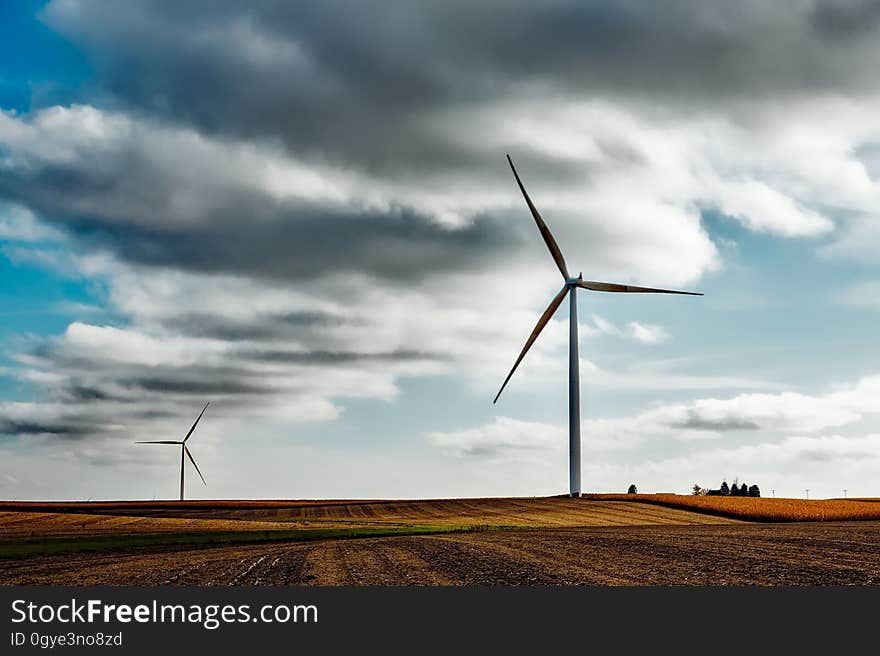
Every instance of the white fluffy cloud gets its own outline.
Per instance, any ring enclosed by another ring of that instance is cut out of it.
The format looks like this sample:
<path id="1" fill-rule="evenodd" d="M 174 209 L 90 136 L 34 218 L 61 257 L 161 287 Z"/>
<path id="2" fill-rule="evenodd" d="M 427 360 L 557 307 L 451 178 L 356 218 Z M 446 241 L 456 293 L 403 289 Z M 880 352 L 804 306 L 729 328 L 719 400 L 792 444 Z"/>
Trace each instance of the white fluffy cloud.
<path id="1" fill-rule="evenodd" d="M 584 441 L 584 449 L 609 451 L 632 448 L 647 441 L 664 439 L 678 441 L 714 439 L 729 431 L 753 431 L 773 434 L 814 433 L 830 428 L 852 424 L 867 416 L 880 414 L 880 376 L 872 376 L 819 397 L 788 392 L 777 394 L 743 394 L 727 399 L 703 398 L 691 402 L 661 405 L 633 416 L 613 419 L 590 419 L 582 422 L 582 434 L 590 437 Z M 481 427 L 427 435 L 431 443 L 462 456 L 511 455 L 515 457 L 533 450 L 556 450 L 564 448 L 567 438 L 567 426 L 521 421 L 498 416 L 494 421 Z"/>
<path id="2" fill-rule="evenodd" d="M 669 333 L 662 327 L 657 325 L 640 323 L 641 322 L 634 321 L 627 323 L 627 328 L 634 340 L 647 344 L 653 344 L 665 341 L 670 337 Z"/>
<path id="3" fill-rule="evenodd" d="M 726 181 L 718 185 L 717 194 L 717 205 L 720 211 L 739 220 L 749 229 L 758 232 L 766 232 L 788 237 L 815 236 L 831 231 L 833 227 L 832 221 L 782 193 L 757 180 Z"/>

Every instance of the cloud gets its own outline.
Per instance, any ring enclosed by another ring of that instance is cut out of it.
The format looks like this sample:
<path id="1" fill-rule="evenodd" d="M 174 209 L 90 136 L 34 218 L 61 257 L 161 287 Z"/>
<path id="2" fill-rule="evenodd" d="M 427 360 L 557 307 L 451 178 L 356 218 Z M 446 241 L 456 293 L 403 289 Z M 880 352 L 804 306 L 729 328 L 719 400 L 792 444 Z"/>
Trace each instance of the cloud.
<path id="1" fill-rule="evenodd" d="M 669 339 L 669 334 L 665 329 L 660 326 L 651 324 L 645 324 L 635 321 L 627 323 L 627 329 L 634 340 L 647 344 L 653 344 L 665 341 Z"/>
<path id="2" fill-rule="evenodd" d="M 767 232 L 789 237 L 821 235 L 832 230 L 834 225 L 831 220 L 803 206 L 793 199 L 782 194 L 764 183 L 753 180 L 724 182 L 718 191 L 719 210 L 725 214 L 739 219 L 750 229 L 757 232 Z"/>
<path id="3" fill-rule="evenodd" d="M 880 3 L 875 0 L 832 0 L 817 3 L 809 15 L 810 24 L 820 35 L 831 40 L 848 39 L 866 37 L 876 30 L 880 21 Z"/>
<path id="4" fill-rule="evenodd" d="M 430 442 L 444 450 L 458 456 L 472 456 L 496 458 L 501 457 L 533 457 L 542 451 L 553 450 L 558 451 L 564 447 L 563 435 L 557 427 L 539 422 L 527 422 L 504 417 L 496 417 L 492 423 L 479 428 L 458 431 L 428 433 L 427 438 Z"/>
<path id="5" fill-rule="evenodd" d="M 56 438 L 72 439 L 83 438 L 92 434 L 97 427 L 112 428 L 94 413 L 84 412 L 76 408 L 66 408 L 62 405 L 50 403 L 0 402 L 0 434 L 35 436 L 50 436 Z"/>
<path id="6" fill-rule="evenodd" d="M 866 416 L 880 413 L 880 404 L 877 394 L 880 389 L 880 376 L 867 376 L 858 381 L 822 395 L 809 395 L 790 392 L 775 394 L 742 394 L 726 399 L 705 398 L 686 403 L 661 406 L 639 416 L 641 421 L 649 420 L 664 427 L 720 433 L 736 430 L 749 430 L 782 433 L 813 433 L 829 428 L 853 424 Z"/>
<path id="7" fill-rule="evenodd" d="M 318 277 L 331 268 L 336 272 L 356 271 L 397 279 L 428 275 L 434 271 L 486 265 L 500 249 L 507 249 L 514 243 L 496 215 L 482 214 L 456 226 L 443 225 L 445 214 L 455 210 L 436 206 L 430 193 L 418 197 L 392 181 L 372 180 L 367 175 L 292 158 L 270 146 L 207 139 L 192 130 L 111 114 L 86 106 L 49 108 L 26 120 L 0 113 L 0 141 L 8 150 L 0 159 L 4 173 L 0 191 L 23 201 L 86 242 L 104 242 L 130 260 L 209 272 L 227 271 L 286 278 Z"/>
<path id="8" fill-rule="evenodd" d="M 848 221 L 835 239 L 820 249 L 820 254 L 828 260 L 848 260 L 872 267 L 877 265 L 877 252 L 880 247 L 880 214 L 854 216 Z"/>
<path id="9" fill-rule="evenodd" d="M 702 454 L 698 459 L 711 459 L 725 462 L 732 466 L 756 468 L 763 466 L 778 466 L 788 464 L 833 463 L 844 464 L 848 461 L 880 460 L 880 435 L 870 434 L 857 437 L 846 437 L 838 435 L 808 436 L 790 436 L 776 442 L 765 442 L 753 445 L 746 445 Z"/>
<path id="10" fill-rule="evenodd" d="M 728 399 L 701 399 L 689 404 L 666 407 L 663 413 L 670 426 L 687 430 L 695 429 L 722 432 L 732 430 L 764 430 L 782 432 L 813 432 L 829 427 L 853 423 L 866 414 L 880 411 L 880 406 L 876 406 L 865 394 L 866 389 L 877 388 L 880 378 L 869 378 L 859 382 L 856 386 L 845 392 L 836 392 L 823 397 L 816 397 L 793 393 L 771 394 L 744 394 Z"/>
<path id="11" fill-rule="evenodd" d="M 865 377 L 853 384 L 821 396 L 811 396 L 793 393 L 769 394 L 743 394 L 727 399 L 705 398 L 683 403 L 661 405 L 633 416 L 611 419 L 590 419 L 582 422 L 582 434 L 591 436 L 583 443 L 586 450 L 609 451 L 631 449 L 647 441 L 663 440 L 680 441 L 716 439 L 731 431 L 742 431 L 770 433 L 815 433 L 828 428 L 854 424 L 866 416 L 880 414 L 880 376 Z M 529 451 L 551 451 L 560 449 L 567 443 L 568 427 L 536 422 L 525 422 L 505 417 L 496 417 L 494 421 L 480 427 L 449 432 L 433 432 L 426 437 L 431 443 L 459 456 L 496 456 L 520 457 Z M 805 458 L 821 459 L 828 449 L 813 447 L 820 443 L 811 438 L 788 438 L 785 444 L 814 446 L 798 448 Z"/>
<path id="12" fill-rule="evenodd" d="M 665 341 L 671 336 L 662 326 L 634 321 L 627 322 L 625 327 L 621 327 L 594 313 L 589 322 L 579 323 L 579 334 L 587 337 L 610 336 L 622 337 L 634 340 L 644 344 L 653 344 Z"/>
<path id="13" fill-rule="evenodd" d="M 35 216 L 33 212 L 19 205 L 0 202 L 0 240 L 23 242 L 31 242 L 54 239 L 58 237 L 58 233 L 50 229 Z"/>
<path id="14" fill-rule="evenodd" d="M 873 2 L 838 3 L 798 0 L 780 8 L 751 0 L 734 7 L 722 1 L 700 3 L 700 12 L 687 0 L 666 3 L 662 9 L 639 2 L 560 2 L 539 6 L 519 1 L 501 13 L 495 6 L 455 1 L 436 7 L 414 7 L 406 3 L 362 3 L 356 8 L 333 2 L 303 2 L 293 6 L 267 2 L 240 3 L 228 2 L 197 3 L 184 9 L 153 0 L 135 1 L 123 9 L 115 3 L 54 0 L 41 13 L 48 24 L 85 47 L 100 74 L 103 90 L 118 101 L 187 118 L 211 129 L 280 133 L 298 147 L 354 149 L 364 154 L 378 150 L 378 143 L 427 157 L 430 135 L 418 139 L 418 123 L 411 117 L 427 107 L 508 93 L 519 84 L 543 85 L 547 93 L 590 87 L 598 95 L 631 95 L 678 103 L 726 104 L 743 97 L 877 89 L 869 61 L 877 51 Z M 853 32 L 857 25 L 860 39 L 828 37 Z M 153 43 L 148 51 L 138 44 Z"/>
<path id="15" fill-rule="evenodd" d="M 870 433 L 861 436 L 824 435 L 816 436 L 792 436 L 777 440 L 719 448 L 713 443 L 706 449 L 663 458 L 645 458 L 635 463 L 594 465 L 586 462 L 585 477 L 598 489 L 613 489 L 630 480 L 638 481 L 640 491 L 676 491 L 680 494 L 688 494 L 693 483 L 716 488 L 725 478 L 729 483 L 735 478 L 750 484 L 758 484 L 764 497 L 805 497 L 805 488 L 810 488 L 810 498 L 843 497 L 843 488 L 848 488 L 849 496 L 872 496 L 874 492 L 871 483 L 880 471 L 880 434 Z"/>

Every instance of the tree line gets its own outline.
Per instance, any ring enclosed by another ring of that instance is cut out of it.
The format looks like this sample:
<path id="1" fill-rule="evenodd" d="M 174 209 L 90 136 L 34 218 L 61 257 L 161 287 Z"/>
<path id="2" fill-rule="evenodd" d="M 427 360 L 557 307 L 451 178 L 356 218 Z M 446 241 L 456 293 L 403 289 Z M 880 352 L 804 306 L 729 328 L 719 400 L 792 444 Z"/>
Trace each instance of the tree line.
<path id="1" fill-rule="evenodd" d="M 692 490 L 692 495 L 703 496 L 731 496 L 760 497 L 760 491 L 759 486 L 755 484 L 748 486 L 744 483 L 740 484 L 736 480 L 731 487 L 725 480 L 718 489 L 714 489 L 704 488 L 695 483 Z M 626 492 L 629 494 L 638 494 L 636 484 L 631 484 Z"/>
<path id="2" fill-rule="evenodd" d="M 754 484 L 749 486 L 745 483 L 739 484 L 735 481 L 732 486 L 728 486 L 727 482 L 723 481 L 719 489 L 710 489 L 704 488 L 697 484 L 693 485 L 692 495 L 721 496 L 733 496 L 760 497 L 760 490 L 758 485 Z"/>

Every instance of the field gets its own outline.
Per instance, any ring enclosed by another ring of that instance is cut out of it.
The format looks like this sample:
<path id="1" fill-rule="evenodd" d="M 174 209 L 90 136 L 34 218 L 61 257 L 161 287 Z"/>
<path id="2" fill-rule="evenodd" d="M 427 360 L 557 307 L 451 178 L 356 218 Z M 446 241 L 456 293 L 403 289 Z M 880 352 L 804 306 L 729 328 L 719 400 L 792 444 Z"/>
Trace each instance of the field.
<path id="1" fill-rule="evenodd" d="M 819 500 L 762 498 L 661 494 L 654 495 L 637 495 L 638 501 L 669 507 L 752 521 L 782 522 L 787 521 L 827 521 L 880 520 L 880 508 L 876 503 L 877 499 L 854 499 L 850 500 L 838 499 Z M 588 495 L 584 498 L 599 500 L 626 500 L 628 495 L 606 495 Z"/>
<path id="2" fill-rule="evenodd" d="M 877 585 L 880 581 L 880 504 L 867 500 L 815 501 L 667 495 L 595 495 L 585 499 L 545 498 L 372 501 L 126 502 L 75 504 L 0 504 L 0 580 L 3 584 L 134 585 L 182 584 L 223 585 L 617 585 Z"/>

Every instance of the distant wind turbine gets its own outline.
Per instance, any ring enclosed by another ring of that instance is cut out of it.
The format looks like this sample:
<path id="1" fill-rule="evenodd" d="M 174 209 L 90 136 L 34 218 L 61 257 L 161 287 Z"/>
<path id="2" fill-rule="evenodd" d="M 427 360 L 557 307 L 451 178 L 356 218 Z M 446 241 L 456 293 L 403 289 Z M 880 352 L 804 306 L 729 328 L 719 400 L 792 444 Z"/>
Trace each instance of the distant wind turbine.
<path id="1" fill-rule="evenodd" d="M 555 240 L 526 191 L 509 155 L 507 158 L 521 192 L 543 238 L 564 280 L 564 286 L 552 300 L 538 321 L 493 402 L 497 401 L 508 382 L 527 352 L 568 294 L 570 302 L 569 385 L 569 432 L 570 496 L 575 497 L 581 494 L 580 419 L 578 336 L 576 291 L 581 288 L 593 291 L 632 293 L 659 293 L 703 296 L 699 293 L 668 290 L 602 282 L 584 281 L 581 274 L 575 278 L 570 275 L 562 254 Z"/>
<path id="2" fill-rule="evenodd" d="M 207 484 L 198 467 L 186 444 L 206 410 L 210 402 L 208 402 L 203 409 L 182 441 L 140 441 L 135 443 L 140 444 L 177 444 L 181 445 L 180 486 L 180 500 L 184 501 L 184 454 L 187 456 L 195 468 L 205 486 Z"/>

